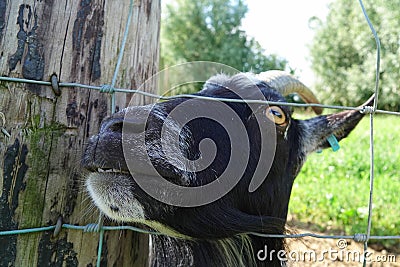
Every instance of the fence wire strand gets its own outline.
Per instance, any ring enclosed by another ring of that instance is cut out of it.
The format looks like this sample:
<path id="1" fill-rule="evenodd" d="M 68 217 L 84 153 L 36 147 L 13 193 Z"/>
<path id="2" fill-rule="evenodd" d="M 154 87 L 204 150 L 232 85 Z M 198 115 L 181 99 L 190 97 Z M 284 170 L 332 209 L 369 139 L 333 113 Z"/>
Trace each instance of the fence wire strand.
<path id="1" fill-rule="evenodd" d="M 130 226 L 126 225 L 120 226 L 102 226 L 99 228 L 97 223 L 93 223 L 84 226 L 80 225 L 66 224 L 62 224 L 61 228 L 71 230 L 79 230 L 85 232 L 100 232 L 100 228 L 106 231 L 115 231 L 128 230 L 144 234 L 157 235 L 167 235 L 167 234 L 155 231 L 143 229 L 138 227 Z M 269 234 L 253 232 L 246 233 L 256 236 L 270 238 L 294 238 L 311 237 L 325 239 L 345 239 L 354 240 L 357 242 L 363 241 L 363 234 L 347 235 L 325 235 L 308 232 L 295 234 Z M 0 231 L 0 236 L 16 235 L 33 233 L 38 232 L 51 231 L 55 231 L 58 225 L 53 225 L 51 226 L 40 227 L 34 228 L 20 229 L 14 230 Z M 368 238 L 371 240 L 400 240 L 400 236 L 384 236 L 380 235 L 378 236 L 372 235 Z"/>
<path id="2" fill-rule="evenodd" d="M 71 88 L 79 88 L 95 90 L 113 94 L 114 92 L 127 93 L 132 93 L 145 96 L 164 101 L 180 98 L 192 98 L 204 100 L 225 102 L 254 104 L 275 105 L 298 107 L 302 108 L 317 107 L 329 109 L 344 110 L 354 110 L 362 112 L 379 114 L 400 116 L 400 112 L 377 109 L 365 107 L 358 107 L 344 106 L 310 103 L 275 102 L 275 101 L 244 99 L 216 98 L 197 95 L 183 94 L 171 96 L 164 96 L 138 90 L 125 88 L 113 88 L 112 92 L 103 90 L 107 85 L 99 86 L 89 85 L 77 83 L 65 82 L 60 82 L 58 87 Z M 0 81 L 22 83 L 26 83 L 47 86 L 51 87 L 51 82 L 25 79 L 10 77 L 6 77 L 0 77 Z"/>
<path id="3" fill-rule="evenodd" d="M 370 184 L 369 195 L 368 208 L 367 231 L 366 238 L 364 244 L 364 248 L 363 267 L 366 267 L 367 261 L 367 257 L 368 241 L 370 238 L 371 229 L 372 225 L 372 216 L 374 181 L 375 176 L 374 173 L 374 126 L 374 113 L 372 112 L 369 117 L 370 117 Z M 375 111 L 377 108 L 379 96 L 380 67 L 380 61 L 381 49 L 380 40 L 378 35 L 367 13 L 364 5 L 362 0 L 359 0 L 359 3 L 366 21 L 374 37 L 376 44 L 376 63 L 375 92 L 374 105 L 373 107 Z"/>
<path id="4" fill-rule="evenodd" d="M 400 236 L 371 236 L 372 215 L 374 180 L 374 114 L 382 114 L 400 116 L 400 112 L 381 110 L 377 109 L 379 94 L 379 80 L 381 47 L 379 38 L 368 16 L 362 0 L 359 1 L 362 11 L 370 29 L 375 39 L 377 48 L 376 63 L 375 96 L 373 107 L 352 107 L 306 103 L 302 104 L 298 103 L 277 102 L 269 101 L 220 98 L 216 98 L 186 94 L 173 96 L 164 96 L 131 89 L 115 88 L 121 64 L 123 58 L 125 45 L 128 37 L 132 19 L 133 11 L 133 0 L 130 0 L 130 4 L 123 37 L 120 47 L 119 53 L 112 80 L 110 85 L 95 86 L 77 83 L 60 82 L 57 86 L 65 88 L 81 88 L 93 90 L 111 94 L 111 113 L 114 113 L 116 109 L 115 102 L 115 93 L 134 93 L 160 100 L 168 100 L 185 97 L 186 98 L 194 98 L 212 101 L 233 102 L 252 104 L 279 105 L 298 107 L 317 107 L 341 110 L 355 110 L 369 114 L 370 124 L 370 185 L 368 207 L 368 220 L 366 234 L 344 235 L 323 235 L 312 233 L 290 234 L 269 234 L 250 232 L 247 234 L 269 238 L 295 238 L 310 237 L 328 239 L 349 239 L 364 243 L 364 255 L 366 255 L 369 240 L 383 240 L 385 239 L 400 240 Z M 105 231 L 128 230 L 140 233 L 154 235 L 166 235 L 160 232 L 147 230 L 132 226 L 102 226 L 102 214 L 100 214 L 98 223 L 82 226 L 67 224 L 62 224 L 60 219 L 56 225 L 51 226 L 23 229 L 0 231 L 0 236 L 16 235 L 48 231 L 54 231 L 54 235 L 59 232 L 61 228 L 72 230 L 80 230 L 86 232 L 99 232 L 99 242 L 96 266 L 100 266 Z M 10 77 L 0 77 L 0 81 L 9 82 L 41 85 L 44 86 L 52 86 L 51 81 L 41 81 Z M 366 257 L 364 257 L 363 266 L 366 266 Z"/>

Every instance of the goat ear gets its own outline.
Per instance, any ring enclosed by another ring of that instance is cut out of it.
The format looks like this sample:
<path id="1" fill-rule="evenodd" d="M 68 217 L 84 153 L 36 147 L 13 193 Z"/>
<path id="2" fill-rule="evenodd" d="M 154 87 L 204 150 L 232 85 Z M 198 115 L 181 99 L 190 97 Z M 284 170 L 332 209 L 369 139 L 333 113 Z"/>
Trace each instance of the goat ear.
<path id="1" fill-rule="evenodd" d="M 350 132 L 354 129 L 363 117 L 364 114 L 357 110 L 350 110 L 328 115 L 319 116 L 308 120 L 300 121 L 300 126 L 302 130 L 301 136 L 303 143 L 303 153 L 308 154 L 317 150 L 330 147 L 330 145 L 327 140 L 329 136 L 334 135 L 338 141 L 339 141 L 348 136 Z M 373 95 L 368 101 L 364 103 L 361 107 L 373 105 L 374 97 Z"/>

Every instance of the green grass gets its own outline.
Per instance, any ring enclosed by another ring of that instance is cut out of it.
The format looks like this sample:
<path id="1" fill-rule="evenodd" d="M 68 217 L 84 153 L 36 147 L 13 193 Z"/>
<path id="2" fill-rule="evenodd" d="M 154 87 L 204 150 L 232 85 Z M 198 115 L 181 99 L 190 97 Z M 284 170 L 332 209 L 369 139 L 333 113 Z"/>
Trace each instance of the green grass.
<path id="1" fill-rule="evenodd" d="M 289 212 L 295 220 L 315 225 L 323 232 L 340 232 L 351 235 L 357 233 L 366 233 L 368 213 L 370 159 L 369 144 L 370 132 L 369 117 L 362 120 L 355 130 L 344 140 L 340 142 L 341 148 L 338 152 L 333 152 L 329 149 L 324 150 L 321 154 L 315 153 L 309 157 L 301 172 L 295 181 L 290 202 Z M 393 116 L 376 116 L 374 120 L 375 175 L 374 184 L 372 226 L 371 235 L 400 235 L 400 118 Z M 399 246 L 400 241 L 383 241 L 382 244 Z"/>

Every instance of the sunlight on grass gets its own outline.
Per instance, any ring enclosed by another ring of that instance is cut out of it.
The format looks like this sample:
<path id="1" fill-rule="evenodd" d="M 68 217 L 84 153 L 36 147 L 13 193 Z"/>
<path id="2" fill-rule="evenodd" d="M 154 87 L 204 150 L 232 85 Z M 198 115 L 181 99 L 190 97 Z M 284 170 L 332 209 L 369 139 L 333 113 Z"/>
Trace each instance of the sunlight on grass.
<path id="1" fill-rule="evenodd" d="M 369 118 L 364 118 L 347 139 L 341 141 L 341 148 L 337 153 L 327 149 L 320 154 L 315 153 L 309 157 L 301 172 L 295 181 L 291 198 L 289 212 L 296 220 L 317 225 L 323 231 L 337 231 L 351 235 L 357 233 L 366 233 L 368 212 L 370 163 L 369 140 Z M 373 205 L 372 228 L 371 235 L 400 235 L 400 177 L 399 173 L 400 153 L 400 117 L 376 116 L 374 121 L 375 175 Z M 384 241 L 388 245 L 394 245 L 393 241 Z"/>

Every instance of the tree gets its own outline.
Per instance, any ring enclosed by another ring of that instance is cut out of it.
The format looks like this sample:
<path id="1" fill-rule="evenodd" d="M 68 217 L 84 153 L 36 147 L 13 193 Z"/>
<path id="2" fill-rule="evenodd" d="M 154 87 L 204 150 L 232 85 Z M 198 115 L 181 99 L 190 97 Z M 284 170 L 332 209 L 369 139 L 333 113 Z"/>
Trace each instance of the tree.
<path id="1" fill-rule="evenodd" d="M 84 187 L 84 176 L 79 167 L 80 159 L 88 138 L 98 132 L 101 120 L 110 114 L 110 96 L 96 91 L 73 87 L 53 92 L 50 87 L 21 83 L 0 82 L 0 112 L 5 115 L 6 123 L 0 125 L 10 133 L 10 138 L 0 133 L 0 231 L 39 227 L 55 225 L 60 216 L 64 223 L 84 225 L 96 222 L 99 213 L 91 205 Z M 47 81 L 55 73 L 60 81 L 94 85 L 109 84 L 112 79 L 128 13 L 130 1 L 60 1 L 14 0 L 0 2 L 0 76 L 6 76 Z M 99 234 L 63 229 L 56 237 L 49 231 L 16 235 L 0 236 L 0 266 L 95 266 Z M 129 37 L 116 86 L 121 88 L 136 88 L 157 72 L 159 52 L 160 1 L 138 0 L 135 3 Z M 101 266 L 145 266 L 148 258 L 148 241 L 147 236 L 131 232 L 105 232 L 101 262 Z M 116 104 L 120 109 L 126 106 L 129 96 L 116 93 Z"/>
<path id="2" fill-rule="evenodd" d="M 178 63 L 194 61 L 209 61 L 221 63 L 242 71 L 250 71 L 259 72 L 271 69 L 284 69 L 287 62 L 275 55 L 266 56 L 264 51 L 256 40 L 247 36 L 245 32 L 240 29 L 242 19 L 245 15 L 247 11 L 247 7 L 242 0 L 201 0 L 197 1 L 185 0 L 179 0 L 166 6 L 166 14 L 162 21 L 161 34 L 161 53 L 162 67 L 166 67 L 174 65 Z"/>
<path id="3" fill-rule="evenodd" d="M 333 104 L 356 106 L 360 104 L 372 94 L 374 90 L 376 58 L 376 45 L 372 34 L 367 24 L 357 1 L 337 0 L 331 4 L 329 13 L 325 22 L 316 27 L 316 34 L 310 47 L 312 62 L 312 67 L 318 81 L 316 86 L 321 100 Z M 379 35 L 382 47 L 380 94 L 379 103 L 381 108 L 393 110 L 399 110 L 400 104 L 399 94 L 400 90 L 400 19 L 399 0 L 379 0 L 366 3 L 367 12 Z"/>

